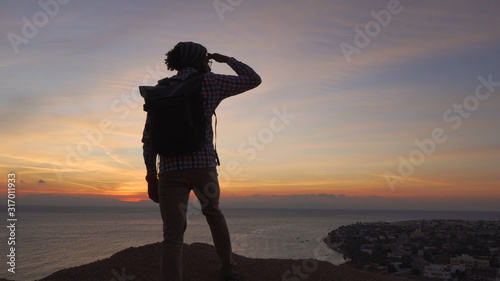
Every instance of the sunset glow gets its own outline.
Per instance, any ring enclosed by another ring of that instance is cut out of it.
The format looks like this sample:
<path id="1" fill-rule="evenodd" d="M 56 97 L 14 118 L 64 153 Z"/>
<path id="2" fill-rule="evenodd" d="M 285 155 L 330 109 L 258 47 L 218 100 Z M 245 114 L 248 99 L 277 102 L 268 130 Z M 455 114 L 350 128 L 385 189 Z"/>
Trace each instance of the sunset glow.
<path id="1" fill-rule="evenodd" d="M 4 173 L 17 172 L 19 197 L 34 194 L 56 194 L 136 202 L 147 199 L 141 138 L 145 117 L 137 86 L 153 85 L 161 78 L 173 75 L 163 64 L 164 54 L 180 41 L 194 41 L 205 45 L 209 51 L 228 55 L 248 64 L 263 78 L 261 87 L 222 102 L 217 111 L 217 146 L 222 165 L 218 168 L 223 200 L 243 200 L 258 195 L 272 201 L 274 196 L 336 195 L 323 200 L 338 200 L 340 195 L 359 198 L 414 199 L 429 203 L 430 208 L 446 203 L 454 208 L 495 209 L 495 202 L 500 203 L 500 22 L 500 3 L 496 1 L 369 1 L 260 1 L 242 1 L 227 11 L 218 11 L 210 1 L 61 1 L 46 10 L 35 1 L 7 1 L 0 8 L 1 53 L 0 71 L 0 168 Z M 226 65 L 214 63 L 212 72 L 234 74 Z M 49 14 L 44 24 L 34 16 L 39 10 Z M 28 20 L 35 28 L 24 27 Z M 452 202 L 471 202 L 468 206 Z"/>

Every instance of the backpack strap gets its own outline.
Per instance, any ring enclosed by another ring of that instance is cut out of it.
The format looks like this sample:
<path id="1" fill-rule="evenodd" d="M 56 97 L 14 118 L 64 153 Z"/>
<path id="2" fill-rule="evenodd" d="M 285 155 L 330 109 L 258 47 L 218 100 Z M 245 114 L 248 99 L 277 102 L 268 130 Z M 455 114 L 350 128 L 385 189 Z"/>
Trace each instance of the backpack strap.
<path id="1" fill-rule="evenodd" d="M 216 148 L 217 131 L 217 117 L 215 112 L 214 110 L 215 121 L 215 125 L 214 136 L 215 134 L 214 143 L 214 149 L 216 158 L 217 166 L 220 166 L 220 162 Z"/>

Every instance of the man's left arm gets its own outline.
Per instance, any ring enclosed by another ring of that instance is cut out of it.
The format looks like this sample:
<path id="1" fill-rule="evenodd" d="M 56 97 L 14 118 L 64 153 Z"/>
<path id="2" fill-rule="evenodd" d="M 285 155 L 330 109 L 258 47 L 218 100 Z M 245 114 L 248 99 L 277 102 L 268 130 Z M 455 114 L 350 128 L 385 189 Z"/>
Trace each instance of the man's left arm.
<path id="1" fill-rule="evenodd" d="M 149 114 L 147 117 L 142 139 L 143 145 L 143 155 L 147 171 L 146 180 L 148 183 L 148 195 L 150 199 L 157 203 L 159 202 L 158 193 L 158 180 L 156 162 L 157 164 L 157 154 L 153 150 L 151 142 L 150 131 L 150 125 Z"/>

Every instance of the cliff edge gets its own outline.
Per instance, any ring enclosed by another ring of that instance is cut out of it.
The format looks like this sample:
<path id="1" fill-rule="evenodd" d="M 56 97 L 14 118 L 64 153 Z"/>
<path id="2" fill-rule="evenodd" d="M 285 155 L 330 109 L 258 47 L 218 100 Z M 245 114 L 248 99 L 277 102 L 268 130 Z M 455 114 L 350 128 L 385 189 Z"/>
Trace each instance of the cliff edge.
<path id="1" fill-rule="evenodd" d="M 234 258 L 240 270 L 246 281 L 299 281 L 303 280 L 316 281 L 381 281 L 390 280 L 395 281 L 408 279 L 390 277 L 334 265 L 324 261 L 308 260 L 263 259 L 249 258 L 234 254 Z M 105 281 L 115 280 L 140 281 L 144 280 L 151 281 L 157 280 L 159 270 L 160 252 L 160 242 L 139 247 L 132 247 L 121 251 L 108 258 L 80 266 L 61 270 L 39 280 L 40 281 L 86 281 L 91 280 L 96 281 L 100 280 Z M 213 246 L 201 243 L 184 244 L 184 255 L 183 272 L 185 281 L 218 281 L 220 277 L 218 273 L 219 262 Z"/>

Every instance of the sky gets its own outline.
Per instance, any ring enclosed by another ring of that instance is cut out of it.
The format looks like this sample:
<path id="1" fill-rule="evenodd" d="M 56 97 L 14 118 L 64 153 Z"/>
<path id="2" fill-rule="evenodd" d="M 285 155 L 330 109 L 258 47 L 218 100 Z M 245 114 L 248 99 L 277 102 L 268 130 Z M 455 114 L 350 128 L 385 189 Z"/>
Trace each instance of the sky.
<path id="1" fill-rule="evenodd" d="M 231 56 L 251 66 L 264 81 L 258 88 L 223 101 L 218 108 L 217 146 L 222 165 L 218 169 L 223 202 L 287 206 L 404 208 L 500 210 L 500 28 L 500 3 L 496 1 L 366 1 L 302 0 L 131 1 L 24 0 L 0 2 L 0 169 L 4 176 L 2 197 L 7 197 L 7 173 L 16 173 L 16 196 L 47 200 L 53 196 L 102 199 L 137 201 L 147 199 L 141 138 L 145 117 L 137 86 L 155 84 L 158 79 L 176 74 L 167 70 L 163 61 L 166 53 L 182 40 L 202 43 L 209 51 Z M 214 63 L 212 72 L 235 74 L 227 65 Z"/>

